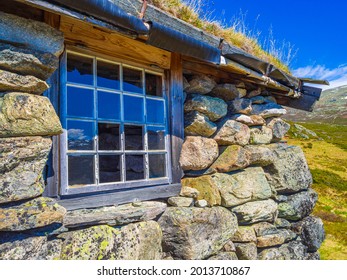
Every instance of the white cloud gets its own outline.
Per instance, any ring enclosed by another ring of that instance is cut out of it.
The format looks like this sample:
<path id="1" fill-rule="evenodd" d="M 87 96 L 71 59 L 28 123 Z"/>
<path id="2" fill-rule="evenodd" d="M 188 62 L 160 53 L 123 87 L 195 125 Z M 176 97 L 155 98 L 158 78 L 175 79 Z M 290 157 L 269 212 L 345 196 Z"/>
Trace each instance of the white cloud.
<path id="1" fill-rule="evenodd" d="M 347 85 L 347 64 L 343 64 L 338 67 L 334 69 L 330 69 L 325 67 L 321 65 L 311 66 L 302 67 L 294 70 L 293 71 L 294 76 L 304 78 L 310 78 L 324 80 L 328 80 L 330 84 L 330 86 L 320 86 L 324 89 L 332 88 L 337 87 L 344 85 Z"/>
<path id="2" fill-rule="evenodd" d="M 68 133 L 70 139 L 79 140 L 86 140 L 87 137 L 86 136 L 83 129 L 70 129 L 69 128 Z"/>

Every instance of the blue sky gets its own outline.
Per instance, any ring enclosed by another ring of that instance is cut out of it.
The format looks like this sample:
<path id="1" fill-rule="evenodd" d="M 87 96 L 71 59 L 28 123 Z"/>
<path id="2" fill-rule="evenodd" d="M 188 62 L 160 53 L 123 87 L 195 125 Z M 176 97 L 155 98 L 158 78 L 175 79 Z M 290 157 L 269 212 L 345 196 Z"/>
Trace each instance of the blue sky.
<path id="1" fill-rule="evenodd" d="M 331 0 L 327 1 L 317 0 L 285 0 L 281 1 L 269 0 L 258 1 L 254 0 L 204 0 L 205 4 L 202 8 L 204 14 L 215 20 L 221 21 L 226 25 L 230 25 L 233 19 L 242 17 L 249 32 L 258 38 L 258 42 L 264 42 L 270 38 L 270 30 L 272 30 L 272 38 L 277 42 L 277 48 L 281 49 L 283 41 L 290 42 L 292 50 L 296 50 L 296 54 L 290 64 L 293 74 L 299 77 L 308 77 L 320 79 L 328 79 L 331 83 L 332 87 L 347 84 L 347 1 L 339 0 Z M 195 2 L 199 0 L 189 0 L 186 2 Z M 285 48 L 283 53 L 287 53 L 288 48 Z"/>

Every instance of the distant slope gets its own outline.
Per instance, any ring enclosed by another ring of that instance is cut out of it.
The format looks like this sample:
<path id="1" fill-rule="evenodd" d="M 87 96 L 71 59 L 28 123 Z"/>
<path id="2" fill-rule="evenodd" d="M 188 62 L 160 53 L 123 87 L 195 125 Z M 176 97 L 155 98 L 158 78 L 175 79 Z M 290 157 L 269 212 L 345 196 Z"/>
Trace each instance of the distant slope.
<path id="1" fill-rule="evenodd" d="M 323 91 L 320 100 L 316 104 L 313 112 L 306 112 L 289 108 L 285 108 L 288 110 L 288 114 L 286 115 L 285 119 L 294 121 L 305 122 L 318 122 L 334 124 L 340 124 L 347 125 L 347 85 Z"/>

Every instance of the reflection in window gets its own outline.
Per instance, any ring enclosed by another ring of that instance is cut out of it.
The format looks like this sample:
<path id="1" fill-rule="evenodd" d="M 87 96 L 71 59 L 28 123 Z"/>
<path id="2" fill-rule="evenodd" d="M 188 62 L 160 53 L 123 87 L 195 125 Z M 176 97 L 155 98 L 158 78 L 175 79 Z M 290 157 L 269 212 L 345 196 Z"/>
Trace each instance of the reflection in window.
<path id="1" fill-rule="evenodd" d="M 144 148 L 143 139 L 144 141 L 143 132 L 143 126 L 127 125 L 124 126 L 125 142 L 125 150 L 143 150 Z"/>
<path id="2" fill-rule="evenodd" d="M 120 105 L 120 95 L 115 93 L 106 92 L 100 91 L 98 91 L 98 117 L 100 118 L 114 120 L 120 120 L 121 116 Z"/>
<path id="3" fill-rule="evenodd" d="M 146 73 L 145 75 L 146 87 L 146 95 L 158 96 L 161 97 L 163 96 L 162 81 L 162 77 L 160 76 L 149 73 Z"/>
<path id="4" fill-rule="evenodd" d="M 93 122 L 83 121 L 77 121 L 69 120 L 67 123 L 68 145 L 68 149 L 71 150 L 93 150 L 94 148 L 93 142 L 94 134 L 94 124 Z"/>
<path id="5" fill-rule="evenodd" d="M 123 67 L 123 90 L 127 92 L 138 93 L 143 93 L 142 72 L 143 71 L 130 68 Z"/>
<path id="6" fill-rule="evenodd" d="M 70 186 L 83 185 L 94 184 L 94 156 L 90 155 L 86 155 L 88 156 L 68 156 L 68 183 Z"/>
<path id="7" fill-rule="evenodd" d="M 99 123 L 98 125 L 99 145 L 99 150 L 120 150 L 120 130 L 119 132 L 120 127 L 119 124 L 115 124 Z"/>
<path id="8" fill-rule="evenodd" d="M 100 183 L 118 182 L 121 181 L 121 176 L 120 165 L 121 167 L 120 160 L 120 156 L 118 155 L 99 155 L 99 179 Z"/>
<path id="9" fill-rule="evenodd" d="M 120 88 L 120 74 L 119 65 L 113 64 L 98 60 L 97 63 L 97 86 L 111 89 L 115 90 L 119 90 Z"/>
<path id="10" fill-rule="evenodd" d="M 144 164 L 144 156 L 142 155 L 126 155 L 126 180 L 128 181 L 145 179 Z"/>
<path id="11" fill-rule="evenodd" d="M 136 97 L 127 95 L 123 95 L 124 105 L 124 120 L 130 122 L 143 122 L 144 120 L 144 99 L 140 97 Z"/>
<path id="12" fill-rule="evenodd" d="M 148 149 L 151 150 L 165 150 L 165 131 L 164 127 L 147 126 L 148 142 Z"/>
<path id="13" fill-rule="evenodd" d="M 166 161 L 165 154 L 149 154 L 149 178 L 157 178 L 166 177 Z"/>
<path id="14" fill-rule="evenodd" d="M 67 81 L 69 82 L 82 84 L 87 85 L 93 85 L 93 59 L 88 57 L 81 56 L 69 53 L 68 55 L 67 66 Z"/>
<path id="15" fill-rule="evenodd" d="M 164 124 L 165 120 L 164 115 L 164 102 L 160 100 L 147 99 L 146 101 L 147 107 L 147 122 L 153 123 Z"/>
<path id="16" fill-rule="evenodd" d="M 93 117 L 94 115 L 94 97 L 93 90 L 86 89 L 68 86 L 67 89 L 67 113 L 69 116 L 82 117 Z"/>

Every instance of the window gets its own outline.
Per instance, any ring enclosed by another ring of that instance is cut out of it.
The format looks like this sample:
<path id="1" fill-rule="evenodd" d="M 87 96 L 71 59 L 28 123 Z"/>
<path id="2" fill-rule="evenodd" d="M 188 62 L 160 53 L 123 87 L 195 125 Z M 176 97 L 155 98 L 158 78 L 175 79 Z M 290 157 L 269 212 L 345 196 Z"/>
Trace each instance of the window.
<path id="1" fill-rule="evenodd" d="M 61 118 L 64 128 L 64 133 L 61 139 L 61 195 L 65 195 L 113 190 L 117 189 L 150 186 L 170 183 L 170 163 L 167 111 L 167 99 L 164 89 L 164 77 L 163 72 L 156 72 L 96 57 L 73 52 L 67 52 L 65 67 L 62 77 Z"/>

